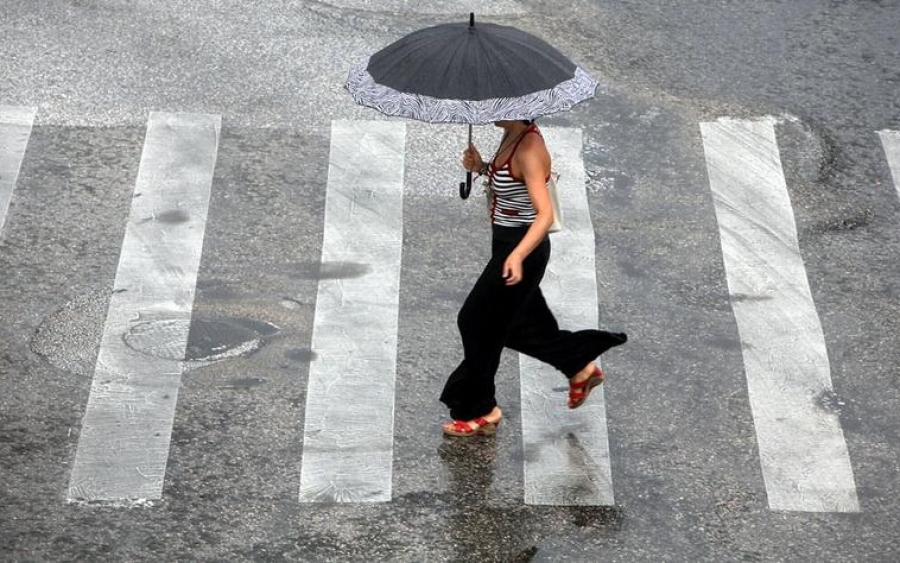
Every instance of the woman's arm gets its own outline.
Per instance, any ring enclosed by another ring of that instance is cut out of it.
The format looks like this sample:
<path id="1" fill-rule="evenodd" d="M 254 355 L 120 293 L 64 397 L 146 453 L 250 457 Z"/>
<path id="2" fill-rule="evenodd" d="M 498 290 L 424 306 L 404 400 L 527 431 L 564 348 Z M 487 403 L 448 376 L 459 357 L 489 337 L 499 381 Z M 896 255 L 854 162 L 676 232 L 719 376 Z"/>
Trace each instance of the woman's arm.
<path id="1" fill-rule="evenodd" d="M 522 264 L 525 259 L 545 238 L 554 219 L 552 205 L 546 183 L 550 168 L 550 159 L 540 135 L 528 135 L 514 156 L 513 162 L 525 182 L 533 206 L 536 212 L 536 217 L 523 238 L 504 263 L 503 276 L 507 285 L 515 285 L 522 280 Z"/>

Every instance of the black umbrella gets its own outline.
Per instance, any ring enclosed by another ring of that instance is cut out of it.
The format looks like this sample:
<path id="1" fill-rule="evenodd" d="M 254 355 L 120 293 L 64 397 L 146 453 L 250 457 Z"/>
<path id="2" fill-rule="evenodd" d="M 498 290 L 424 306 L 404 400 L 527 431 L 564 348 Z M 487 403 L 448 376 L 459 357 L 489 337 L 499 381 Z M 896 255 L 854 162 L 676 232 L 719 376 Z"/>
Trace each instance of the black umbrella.
<path id="1" fill-rule="evenodd" d="M 384 114 L 431 122 L 469 123 L 469 143 L 472 135 L 471 125 L 507 120 L 531 119 L 564 110 L 594 95 L 598 83 L 583 70 L 543 40 L 513 27 L 491 24 L 475 25 L 473 13 L 468 24 L 450 23 L 419 30 L 384 48 L 351 70 L 346 87 L 357 103 L 376 109 Z M 471 187 L 471 173 L 467 173 L 467 182 L 460 185 L 460 197 L 467 198 Z"/>

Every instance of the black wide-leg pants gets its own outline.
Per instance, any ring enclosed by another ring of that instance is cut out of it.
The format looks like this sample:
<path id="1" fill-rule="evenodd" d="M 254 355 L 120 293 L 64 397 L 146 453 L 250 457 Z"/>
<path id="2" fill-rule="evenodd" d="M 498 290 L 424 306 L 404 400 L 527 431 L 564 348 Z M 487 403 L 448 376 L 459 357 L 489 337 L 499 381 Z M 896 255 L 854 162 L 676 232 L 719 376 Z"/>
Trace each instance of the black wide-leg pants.
<path id="1" fill-rule="evenodd" d="M 492 256 L 467 298 L 457 318 L 464 350 L 464 359 L 449 377 L 440 398 L 450 409 L 450 417 L 459 420 L 470 420 L 488 414 L 496 405 L 494 381 L 503 348 L 508 347 L 549 364 L 570 378 L 611 347 L 624 343 L 628 339 L 625 334 L 590 329 L 573 332 L 560 329 L 539 288 L 549 260 L 551 247 L 548 237 L 524 260 L 522 282 L 508 287 L 502 276 L 503 263 L 523 237 L 528 228 L 507 228 L 494 226 Z"/>

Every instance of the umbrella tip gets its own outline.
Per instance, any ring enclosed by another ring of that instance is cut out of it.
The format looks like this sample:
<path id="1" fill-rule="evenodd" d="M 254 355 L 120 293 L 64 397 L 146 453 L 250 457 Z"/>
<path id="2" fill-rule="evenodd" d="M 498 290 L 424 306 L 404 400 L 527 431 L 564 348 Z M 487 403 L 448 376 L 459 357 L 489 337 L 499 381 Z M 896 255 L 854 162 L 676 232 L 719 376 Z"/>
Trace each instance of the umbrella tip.
<path id="1" fill-rule="evenodd" d="M 475 23 L 475 19 L 474 12 L 470 12 L 470 20 L 469 25 L 470 27 L 474 27 Z"/>

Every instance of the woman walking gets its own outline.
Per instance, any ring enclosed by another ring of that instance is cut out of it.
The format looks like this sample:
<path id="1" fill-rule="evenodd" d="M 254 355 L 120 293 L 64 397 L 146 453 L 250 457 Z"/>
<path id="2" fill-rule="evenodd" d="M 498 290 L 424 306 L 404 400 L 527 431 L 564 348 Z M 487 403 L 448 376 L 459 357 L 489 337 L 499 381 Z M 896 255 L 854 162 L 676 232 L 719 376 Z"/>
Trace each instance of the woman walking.
<path id="1" fill-rule="evenodd" d="M 608 349 L 626 342 L 627 335 L 591 329 L 574 332 L 560 329 L 539 288 L 550 256 L 548 230 L 553 222 L 553 211 L 546 183 L 550 179 L 551 160 L 538 127 L 531 121 L 502 121 L 495 124 L 505 132 L 493 159 L 486 163 L 472 144 L 463 154 L 463 166 L 470 171 L 488 175 L 493 192 L 490 210 L 492 225 L 492 256 L 459 312 L 458 323 L 464 350 L 464 358 L 448 379 L 440 398 L 449 408 L 452 421 L 443 426 L 444 433 L 453 436 L 489 435 L 494 433 L 503 415 L 495 399 L 495 377 L 503 347 L 507 347 L 550 364 L 569 379 L 568 408 L 577 408 L 583 404 L 593 389 L 604 381 L 604 375 L 593 361 Z"/>

